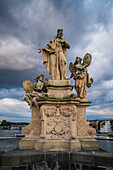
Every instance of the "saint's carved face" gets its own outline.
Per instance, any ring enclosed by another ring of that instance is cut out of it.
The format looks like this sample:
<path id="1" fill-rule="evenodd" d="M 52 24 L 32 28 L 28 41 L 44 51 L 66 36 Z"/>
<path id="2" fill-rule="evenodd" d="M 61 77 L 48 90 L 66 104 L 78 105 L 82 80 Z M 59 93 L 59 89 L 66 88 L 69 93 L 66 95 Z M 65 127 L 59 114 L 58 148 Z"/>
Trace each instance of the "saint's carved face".
<path id="1" fill-rule="evenodd" d="M 57 33 L 57 37 L 60 38 L 62 38 L 63 34 L 63 31 L 61 30 L 60 29 Z"/>
<path id="2" fill-rule="evenodd" d="M 44 76 L 42 76 L 44 75 L 40 76 L 39 80 L 43 80 Z"/>
<path id="3" fill-rule="evenodd" d="M 81 64 L 81 60 L 82 60 L 80 57 L 76 57 L 76 62 L 79 64 Z"/>

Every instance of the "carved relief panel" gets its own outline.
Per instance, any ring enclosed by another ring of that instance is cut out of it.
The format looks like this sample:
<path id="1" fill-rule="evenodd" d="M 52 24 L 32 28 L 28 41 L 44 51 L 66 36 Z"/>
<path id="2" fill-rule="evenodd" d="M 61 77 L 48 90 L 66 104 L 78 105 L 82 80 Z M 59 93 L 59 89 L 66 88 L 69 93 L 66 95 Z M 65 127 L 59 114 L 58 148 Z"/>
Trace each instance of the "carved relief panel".
<path id="1" fill-rule="evenodd" d="M 42 132 L 41 137 L 44 137 L 48 139 L 70 139 L 72 135 L 73 132 L 72 131 L 73 127 L 72 126 L 73 117 L 75 117 L 75 106 L 69 105 L 65 106 L 67 105 L 45 105 L 41 107 L 42 124 Z M 74 128 L 76 128 L 75 126 Z M 75 119 L 74 120 L 75 122 Z"/>

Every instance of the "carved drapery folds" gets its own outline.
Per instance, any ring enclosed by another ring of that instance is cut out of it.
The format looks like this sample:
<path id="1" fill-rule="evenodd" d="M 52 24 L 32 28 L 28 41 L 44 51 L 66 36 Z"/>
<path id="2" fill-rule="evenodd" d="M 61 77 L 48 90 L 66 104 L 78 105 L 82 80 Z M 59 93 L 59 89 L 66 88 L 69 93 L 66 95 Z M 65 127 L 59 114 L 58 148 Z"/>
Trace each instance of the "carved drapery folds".
<path id="1" fill-rule="evenodd" d="M 67 78 L 67 72 L 66 55 L 66 49 L 69 49 L 70 47 L 70 45 L 62 38 L 63 34 L 63 29 L 58 29 L 57 32 L 57 36 L 55 36 L 55 38 L 48 43 L 45 47 L 39 49 L 40 51 L 38 52 L 42 52 L 43 50 L 43 64 L 47 67 L 47 71 L 48 71 L 50 75 L 52 80 L 66 80 Z"/>
<path id="2" fill-rule="evenodd" d="M 86 99 L 87 99 L 87 95 L 86 86 L 89 88 L 93 82 L 93 78 L 89 78 L 89 74 L 88 73 L 87 68 L 90 64 L 92 59 L 92 56 L 88 53 L 84 56 L 83 60 L 83 64 L 82 62 L 81 64 L 82 58 L 78 57 L 76 57 L 76 59 L 74 63 L 71 62 L 69 65 L 69 69 L 71 73 L 71 74 L 70 78 L 74 77 L 73 78 L 75 81 L 75 87 L 77 95 L 77 98 Z"/>

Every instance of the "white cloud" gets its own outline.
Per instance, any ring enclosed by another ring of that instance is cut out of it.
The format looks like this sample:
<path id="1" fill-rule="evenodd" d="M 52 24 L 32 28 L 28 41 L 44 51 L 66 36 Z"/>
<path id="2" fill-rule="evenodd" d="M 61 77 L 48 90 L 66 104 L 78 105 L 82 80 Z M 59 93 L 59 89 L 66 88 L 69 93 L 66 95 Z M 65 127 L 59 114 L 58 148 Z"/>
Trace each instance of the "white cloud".
<path id="1" fill-rule="evenodd" d="M 21 88 L 13 88 L 9 89 L 1 88 L 0 91 L 0 96 L 1 100 L 3 98 L 11 98 L 9 97 L 14 98 L 21 97 L 22 99 L 22 93 L 25 91 Z"/>
<path id="2" fill-rule="evenodd" d="M 92 62 L 89 68 L 88 68 L 90 76 L 94 78 L 94 82 L 92 86 L 88 91 L 88 98 L 93 100 L 94 103 L 98 103 L 99 107 L 95 108 L 91 107 L 87 114 L 100 114 L 104 116 L 109 112 L 111 114 L 112 103 L 108 108 L 105 103 L 113 101 L 113 73 L 112 69 L 113 61 L 113 50 L 112 46 L 113 34 L 113 5 L 112 1 L 107 2 L 103 1 L 101 2 L 97 0 L 73 1 L 64 0 L 64 3 L 61 3 L 61 8 L 56 7 L 54 3 L 46 0 L 33 0 L 29 3 L 26 3 L 26 5 L 21 12 L 18 10 L 18 6 L 14 8 L 10 9 L 10 11 L 15 18 L 19 26 L 17 31 L 15 32 L 19 35 L 13 34 L 12 37 L 8 36 L 6 41 L 6 39 L 0 41 L 0 68 L 2 69 L 25 70 L 33 67 L 37 69 L 40 65 L 40 72 L 46 70 L 42 63 L 43 57 L 41 52 L 40 56 L 37 51 L 36 51 L 38 47 L 42 47 L 48 43 L 52 39 L 56 33 L 57 28 L 64 28 L 64 39 L 66 38 L 67 42 L 69 42 L 72 48 L 68 52 L 67 58 L 68 62 L 67 64 L 68 66 L 70 61 L 74 62 L 76 56 L 82 57 L 88 52 L 92 54 Z M 3 102 L 8 100 L 13 92 L 13 90 L 6 91 L 1 95 L 6 99 L 1 100 L 0 106 L 3 113 L 13 113 L 17 110 L 17 114 L 23 115 L 23 110 L 26 110 L 25 105 L 28 107 L 25 103 L 18 100 L 12 99 L 7 103 L 6 108 Z M 15 89 L 14 93 L 16 93 L 20 96 L 18 91 Z M 103 109 L 101 106 L 101 103 L 104 103 Z M 58 6 L 58 1 L 55 1 L 57 4 Z M 70 74 L 68 71 L 68 77 Z M 22 110 L 20 105 L 22 104 Z"/>
<path id="3" fill-rule="evenodd" d="M 5 116 L 0 116 L 0 121 L 5 120 L 12 122 L 25 122 L 29 123 L 30 122 L 30 118 L 28 116 L 27 118 L 19 117 L 21 118 L 17 117 L 19 118 L 14 117 L 10 117 L 3 115 Z"/>
<path id="4" fill-rule="evenodd" d="M 26 118 L 27 121 L 30 117 L 30 109 L 26 102 L 25 101 L 21 101 L 17 99 L 9 98 L 3 98 L 5 99 L 1 99 L 0 102 L 0 116 L 1 118 L 5 117 L 3 118 L 7 117 L 13 119 L 17 119 L 17 120 L 21 118 L 21 120 Z"/>
<path id="5" fill-rule="evenodd" d="M 29 44 L 25 44 L 21 42 L 16 38 L 12 37 L 8 37 L 7 39 L 3 40 L 0 41 L 0 68 L 2 69 L 6 69 L 4 68 L 8 69 L 19 70 L 23 70 L 31 68 L 33 68 L 33 66 L 37 64 L 38 66 L 40 61 L 42 60 L 35 56 L 34 55 L 34 49 L 33 45 Z M 38 52 L 37 53 L 38 55 Z"/>
<path id="6" fill-rule="evenodd" d="M 109 108 L 110 107 L 105 108 L 103 105 L 103 108 L 99 106 L 92 106 L 92 107 L 87 109 L 87 111 L 91 114 L 99 115 L 97 114 L 101 115 L 99 114 L 104 115 L 108 114 L 113 116 L 113 107 Z"/>
<path id="7" fill-rule="evenodd" d="M 113 79 L 108 81 L 104 81 L 102 82 L 104 87 L 104 88 L 109 89 L 113 89 Z"/>
<path id="8" fill-rule="evenodd" d="M 88 34 L 84 35 L 84 38 L 82 44 L 79 45 L 74 48 L 73 47 L 73 52 L 75 55 L 77 51 L 79 51 L 79 55 L 81 55 L 83 56 L 88 52 L 92 54 L 92 63 L 90 67 L 88 68 L 90 72 L 90 73 L 94 78 L 95 81 L 98 81 L 104 78 L 106 74 L 111 74 L 112 67 L 113 53 L 112 47 L 113 31 L 113 25 L 112 22 L 108 29 L 105 28 L 104 25 L 100 24 L 95 24 L 91 26 L 89 26 L 88 30 L 89 30 Z M 92 27 L 95 29 L 93 31 L 89 29 Z M 112 75 L 113 77 L 113 73 L 112 71 Z"/>
<path id="9" fill-rule="evenodd" d="M 112 72 L 113 66 L 113 49 L 112 45 L 113 35 L 113 21 L 113 15 L 111 15 L 112 10 L 113 12 L 113 6 L 109 12 L 109 19 L 107 25 L 104 23 L 95 22 L 95 23 L 87 25 L 87 33 L 84 34 L 83 37 L 81 44 L 80 43 L 76 46 L 72 48 L 72 52 L 74 56 L 78 56 L 83 57 L 87 52 L 91 54 L 92 54 L 92 62 L 90 66 L 88 68 L 89 75 L 94 79 L 94 83 L 93 83 L 91 88 L 89 89 L 88 90 L 88 99 L 92 99 L 93 103 L 97 104 L 100 108 L 92 110 L 88 110 L 88 115 L 93 115 L 93 114 L 97 116 L 103 114 L 101 115 L 111 116 L 107 114 L 110 113 L 113 119 L 112 103 L 113 105 L 113 70 Z M 105 104 L 109 102 L 110 103 L 109 107 Z M 103 109 L 101 106 L 102 102 L 103 104 Z"/>
<path id="10" fill-rule="evenodd" d="M 101 105 L 91 106 L 87 108 L 87 118 L 90 119 L 99 119 L 97 118 L 102 119 L 109 119 L 107 118 L 112 119 L 113 119 L 113 106 L 107 105 L 108 104 L 104 105 L 105 104 Z"/>

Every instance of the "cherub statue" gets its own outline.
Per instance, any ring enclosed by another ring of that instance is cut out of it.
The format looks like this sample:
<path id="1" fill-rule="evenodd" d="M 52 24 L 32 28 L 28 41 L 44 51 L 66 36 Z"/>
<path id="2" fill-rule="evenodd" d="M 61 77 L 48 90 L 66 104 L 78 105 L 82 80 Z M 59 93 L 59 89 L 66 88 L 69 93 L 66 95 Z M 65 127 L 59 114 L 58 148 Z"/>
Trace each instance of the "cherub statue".
<path id="1" fill-rule="evenodd" d="M 34 85 L 34 90 L 38 92 L 39 93 L 41 93 L 44 87 L 44 83 L 45 84 L 43 80 L 44 76 L 44 75 L 41 74 L 41 75 L 34 79 L 35 81 L 36 79 L 36 83 Z"/>
<path id="2" fill-rule="evenodd" d="M 70 78 L 74 77 L 75 83 L 75 87 L 77 95 L 77 99 L 78 98 L 84 99 L 83 98 L 87 99 L 87 95 L 86 86 L 89 88 L 93 82 L 93 81 L 92 77 L 90 80 L 89 75 L 87 71 L 87 70 L 86 66 L 87 68 L 90 64 L 92 59 L 92 56 L 88 53 L 84 56 L 83 61 L 83 63 L 81 63 L 82 58 L 78 57 L 76 57 L 76 60 L 74 64 L 71 62 L 69 66 L 69 71 L 70 69 L 71 74 Z"/>
<path id="3" fill-rule="evenodd" d="M 31 109 L 32 107 L 32 106 L 34 103 L 37 107 L 37 101 L 42 98 L 43 98 L 43 96 L 42 92 L 44 88 L 45 82 L 44 84 L 44 80 L 43 82 L 44 75 L 41 74 L 41 75 L 36 78 L 35 77 L 36 83 L 33 84 L 31 81 L 27 80 L 26 79 L 23 83 L 23 87 L 26 92 L 24 93 L 23 94 L 23 99 L 27 101 L 27 102 Z"/>

